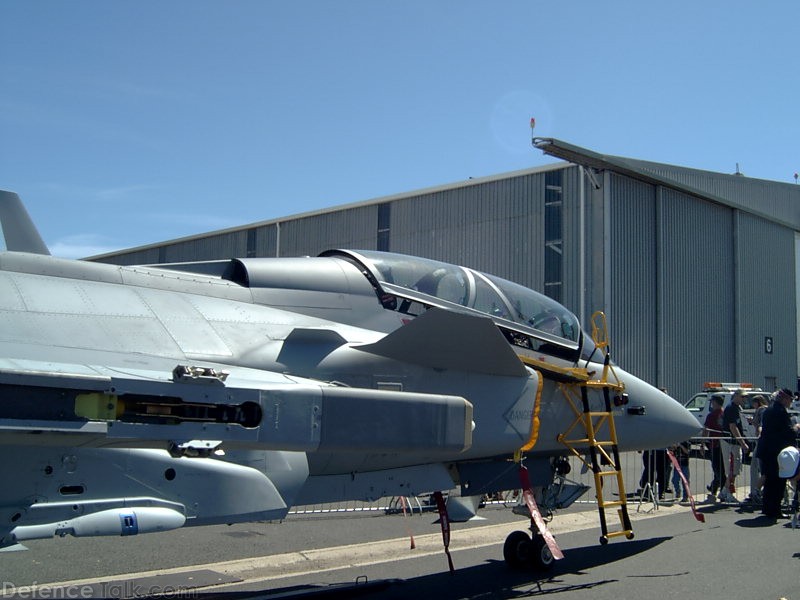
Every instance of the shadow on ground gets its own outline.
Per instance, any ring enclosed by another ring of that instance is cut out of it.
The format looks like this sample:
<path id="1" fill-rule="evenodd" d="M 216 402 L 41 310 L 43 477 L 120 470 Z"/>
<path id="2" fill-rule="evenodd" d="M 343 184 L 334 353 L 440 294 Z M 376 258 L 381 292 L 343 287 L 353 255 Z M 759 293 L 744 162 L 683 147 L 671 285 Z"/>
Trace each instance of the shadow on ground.
<path id="1" fill-rule="evenodd" d="M 654 548 L 672 538 L 662 537 L 643 540 L 634 540 L 602 547 L 597 545 L 571 548 L 564 559 L 557 562 L 553 569 L 546 573 L 512 570 L 503 561 L 491 560 L 477 566 L 459 569 L 453 574 L 446 572 L 404 580 L 387 580 L 326 586 L 303 586 L 265 590 L 259 592 L 195 593 L 191 597 L 203 600 L 241 600 L 259 598 L 274 600 L 281 598 L 301 598 L 305 600 L 312 598 L 379 598 L 383 600 L 406 600 L 410 598 L 434 598 L 438 600 L 473 599 L 511 599 L 581 590 L 590 590 L 617 580 L 591 580 L 591 570 L 595 567 L 621 561 Z M 587 581 L 578 584 L 566 582 L 567 575 L 578 575 L 587 576 Z"/>

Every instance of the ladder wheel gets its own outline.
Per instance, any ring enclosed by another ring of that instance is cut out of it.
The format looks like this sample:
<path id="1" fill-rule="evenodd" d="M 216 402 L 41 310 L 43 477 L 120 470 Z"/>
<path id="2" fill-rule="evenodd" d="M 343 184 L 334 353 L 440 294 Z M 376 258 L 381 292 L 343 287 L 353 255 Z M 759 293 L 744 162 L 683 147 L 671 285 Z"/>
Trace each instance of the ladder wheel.
<path id="1" fill-rule="evenodd" d="M 631 540 L 634 539 L 634 534 L 632 531 L 626 534 L 626 538 L 627 540 Z"/>
<path id="2" fill-rule="evenodd" d="M 608 537 L 604 535 L 599 538 L 599 541 L 601 545 L 607 545 L 609 540 L 608 541 Z"/>
<path id="3" fill-rule="evenodd" d="M 503 556 L 506 563 L 513 568 L 521 568 L 530 563 L 533 548 L 532 541 L 529 535 L 523 531 L 514 531 L 506 538 L 503 549 Z"/>

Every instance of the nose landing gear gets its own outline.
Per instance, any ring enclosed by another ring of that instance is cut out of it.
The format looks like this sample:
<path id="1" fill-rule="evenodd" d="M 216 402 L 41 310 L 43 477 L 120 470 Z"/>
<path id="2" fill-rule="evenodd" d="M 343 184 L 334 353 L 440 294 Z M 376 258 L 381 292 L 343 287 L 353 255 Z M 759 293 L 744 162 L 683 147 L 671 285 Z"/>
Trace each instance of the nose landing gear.
<path id="1" fill-rule="evenodd" d="M 541 534 L 535 532 L 532 537 L 524 531 L 514 531 L 506 538 L 503 549 L 504 560 L 511 567 L 517 569 L 531 568 L 538 571 L 545 571 L 551 569 L 555 561 L 553 554 Z"/>

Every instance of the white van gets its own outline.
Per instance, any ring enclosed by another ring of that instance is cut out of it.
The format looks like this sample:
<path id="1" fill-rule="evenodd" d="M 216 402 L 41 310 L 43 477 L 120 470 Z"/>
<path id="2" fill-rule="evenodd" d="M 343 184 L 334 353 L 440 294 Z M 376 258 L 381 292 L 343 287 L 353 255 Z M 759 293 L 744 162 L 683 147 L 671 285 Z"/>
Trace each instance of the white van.
<path id="1" fill-rule="evenodd" d="M 706 382 L 702 391 L 694 395 L 684 405 L 698 420 L 702 427 L 710 410 L 710 398 L 715 395 L 723 397 L 723 409 L 729 405 L 734 391 L 739 390 L 743 392 L 742 417 L 743 433 L 744 437 L 752 440 L 756 438 L 756 433 L 752 421 L 755 411 L 756 405 L 754 400 L 756 396 L 763 396 L 769 403 L 771 394 L 753 386 L 749 383 L 738 382 L 734 383 L 726 382 Z M 790 410 L 790 414 L 795 412 Z M 793 413 L 793 417 L 798 416 Z"/>

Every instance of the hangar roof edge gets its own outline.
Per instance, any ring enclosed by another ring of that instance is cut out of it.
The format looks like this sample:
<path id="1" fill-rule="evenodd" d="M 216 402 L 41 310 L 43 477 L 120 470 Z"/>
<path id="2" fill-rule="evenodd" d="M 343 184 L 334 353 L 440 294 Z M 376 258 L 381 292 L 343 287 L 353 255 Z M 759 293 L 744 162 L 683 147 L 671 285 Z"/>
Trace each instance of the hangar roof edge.
<path id="1" fill-rule="evenodd" d="M 471 178 L 465 180 L 383 196 L 376 198 L 332 206 L 325 208 L 244 224 L 222 229 L 208 231 L 182 237 L 124 249 L 88 257 L 84 260 L 96 260 L 157 248 L 169 244 L 190 241 L 207 237 L 211 235 L 220 235 L 273 224 L 321 215 L 329 213 L 381 204 L 398 200 L 486 183 L 532 174 L 563 169 L 564 165 L 560 163 L 551 164 L 487 176 Z"/>
<path id="2" fill-rule="evenodd" d="M 533 145 L 545 153 L 577 165 L 604 170 L 610 170 L 649 183 L 666 187 L 724 205 L 733 207 L 800 232 L 800 185 L 747 177 L 742 175 L 728 174 L 617 156 L 605 155 L 553 138 L 534 138 Z M 757 190 L 759 195 L 749 195 Z M 740 190 L 733 190 L 734 186 Z"/>
<path id="3" fill-rule="evenodd" d="M 724 205 L 733 207 L 788 227 L 800 232 L 800 185 L 728 174 L 598 153 L 554 138 L 534 138 L 533 145 L 546 154 L 566 161 L 571 164 L 603 170 L 608 170 L 649 183 L 666 187 Z M 563 162 L 465 180 L 334 206 L 187 236 L 88 257 L 87 260 L 98 260 L 161 247 L 165 245 L 202 239 L 214 235 L 221 235 L 273 224 L 374 205 L 486 183 L 565 168 Z M 731 190 L 732 186 L 760 192 L 756 197 L 746 193 L 724 193 L 724 188 Z M 767 187 L 770 191 L 768 200 L 762 199 Z"/>

